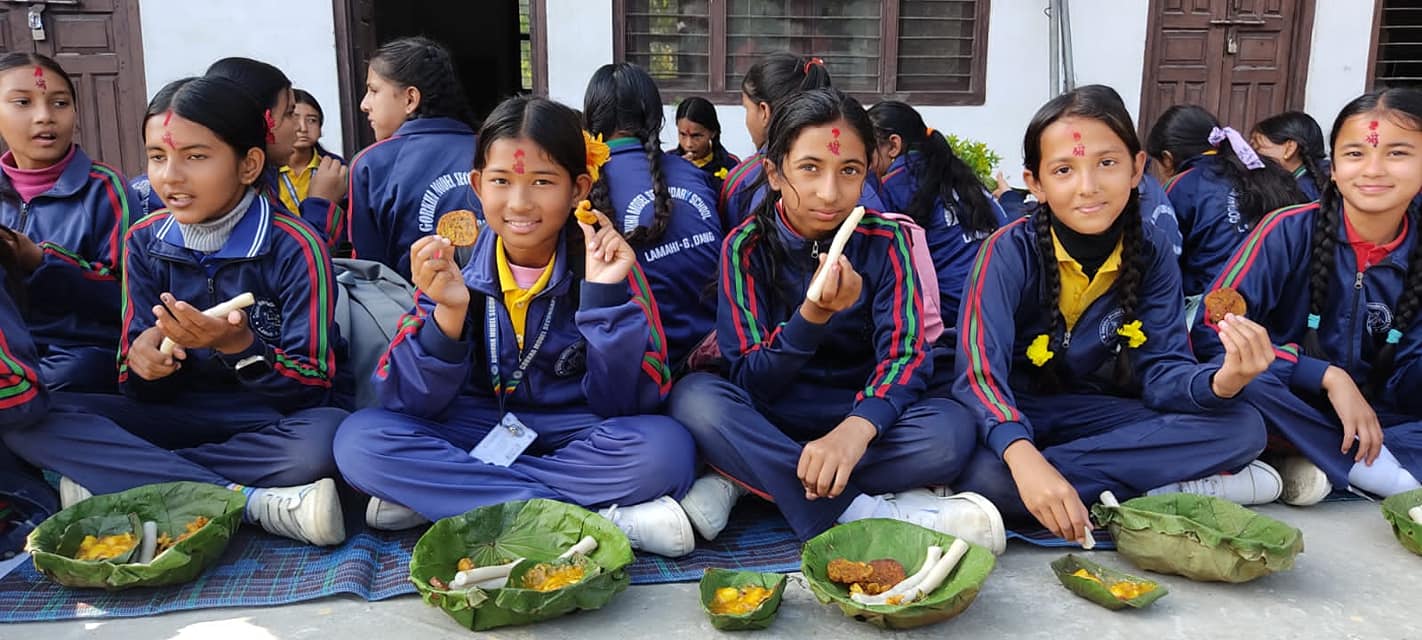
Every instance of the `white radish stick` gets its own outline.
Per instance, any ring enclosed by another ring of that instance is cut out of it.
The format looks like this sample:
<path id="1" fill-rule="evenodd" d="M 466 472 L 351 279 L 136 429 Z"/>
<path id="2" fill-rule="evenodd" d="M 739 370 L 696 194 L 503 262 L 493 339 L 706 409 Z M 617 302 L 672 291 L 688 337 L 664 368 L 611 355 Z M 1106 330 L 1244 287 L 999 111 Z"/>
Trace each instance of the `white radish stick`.
<path id="1" fill-rule="evenodd" d="M 1081 542 L 1081 545 L 1084 550 L 1092 550 L 1096 546 L 1096 542 L 1092 533 L 1091 525 L 1083 525 L 1083 538 Z"/>
<path id="2" fill-rule="evenodd" d="M 903 595 L 922 582 L 934 565 L 942 556 L 942 548 L 938 546 L 930 546 L 927 551 L 925 559 L 918 571 L 913 575 L 898 583 L 886 591 L 876 595 L 870 595 L 862 593 L 851 593 L 851 599 L 858 603 L 868 605 L 885 605 L 890 597 Z"/>
<path id="3" fill-rule="evenodd" d="M 509 576 L 503 576 L 470 585 L 466 586 L 470 588 L 476 588 L 486 590 L 500 589 L 506 586 L 508 582 Z"/>
<path id="4" fill-rule="evenodd" d="M 1409 518 L 1415 523 L 1422 524 L 1422 505 L 1409 509 L 1408 514 Z"/>
<path id="5" fill-rule="evenodd" d="M 830 266 L 837 262 L 841 256 L 848 241 L 859 224 L 865 213 L 864 207 L 858 206 L 849 215 L 838 229 L 833 239 L 824 264 L 809 286 L 806 296 L 808 300 L 819 302 L 830 273 Z"/>
<path id="6" fill-rule="evenodd" d="M 139 563 L 146 564 L 151 563 L 155 556 L 158 535 L 157 530 L 157 525 L 155 521 L 145 521 L 142 525 L 142 538 L 140 550 Z"/>
<path id="7" fill-rule="evenodd" d="M 581 540 L 573 545 L 557 558 L 560 560 L 566 559 L 575 554 L 588 555 L 597 549 L 598 545 L 597 541 L 591 536 L 584 536 Z"/>
<path id="8" fill-rule="evenodd" d="M 907 603 L 915 601 L 935 591 L 946 579 L 968 551 L 970 546 L 960 538 L 955 540 L 944 555 L 933 567 L 924 580 L 904 595 L 900 603 Z"/>
<path id="9" fill-rule="evenodd" d="M 255 297 L 248 291 L 204 311 L 204 315 L 215 318 L 224 318 L 231 312 L 247 308 L 255 304 Z M 165 355 L 171 355 L 177 344 L 168 338 L 164 338 L 158 350 Z"/>
<path id="10" fill-rule="evenodd" d="M 483 582 L 499 579 L 506 580 L 515 565 L 524 560 L 520 558 L 502 565 L 481 567 L 457 572 L 450 584 L 451 589 L 459 589 L 472 588 Z"/>

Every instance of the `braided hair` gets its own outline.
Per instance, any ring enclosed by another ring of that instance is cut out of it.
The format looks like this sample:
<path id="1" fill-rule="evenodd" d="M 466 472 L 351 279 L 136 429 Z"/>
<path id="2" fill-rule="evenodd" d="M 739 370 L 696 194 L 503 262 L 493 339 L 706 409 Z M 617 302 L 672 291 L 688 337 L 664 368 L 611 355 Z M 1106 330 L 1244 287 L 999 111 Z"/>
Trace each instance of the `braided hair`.
<path id="1" fill-rule="evenodd" d="M 1029 124 L 1024 140 L 1024 166 L 1035 175 L 1040 175 L 1042 159 L 1041 136 L 1052 123 L 1067 117 L 1087 118 L 1101 122 L 1120 138 L 1133 157 L 1142 150 L 1128 111 L 1117 93 L 1103 85 L 1086 85 L 1052 99 L 1040 109 Z M 1114 286 L 1123 326 L 1137 319 L 1139 290 L 1145 275 L 1147 246 L 1140 214 L 1139 190 L 1133 188 L 1115 224 L 1121 227 L 1121 266 Z M 1049 349 L 1059 348 L 1062 344 L 1056 333 L 1064 322 L 1060 309 L 1061 284 L 1051 227 L 1054 214 L 1048 202 L 1040 201 L 1031 214 L 1042 279 L 1040 307 L 1048 322 Z M 1129 388 L 1135 381 L 1134 368 L 1129 355 L 1129 338 L 1116 334 L 1117 353 L 1114 376 L 1117 386 Z M 1059 357 L 1041 368 L 1035 384 L 1045 393 L 1061 391 L 1066 357 Z"/>
<path id="2" fill-rule="evenodd" d="M 1236 197 L 1241 216 L 1252 225 L 1271 210 L 1307 201 L 1291 174 L 1271 158 L 1260 156 L 1264 168 L 1252 170 L 1244 164 L 1227 137 L 1216 146 L 1209 143 L 1208 139 L 1212 130 L 1221 126 L 1217 119 L 1204 108 L 1194 105 L 1175 105 L 1166 110 L 1156 122 L 1147 136 L 1145 148 L 1149 156 L 1163 163 L 1168 152 L 1176 168 L 1186 161 L 1214 149 L 1221 160 L 1220 166 Z"/>
<path id="3" fill-rule="evenodd" d="M 1330 359 L 1320 343 L 1319 332 L 1324 305 L 1331 292 L 1332 274 L 1336 258 L 1338 229 L 1342 221 L 1344 199 L 1336 184 L 1330 179 L 1321 193 L 1318 210 L 1315 215 L 1309 262 L 1309 312 L 1303 345 L 1306 355 L 1326 360 Z M 1401 295 L 1395 304 L 1392 327 L 1372 361 L 1370 375 L 1364 390 L 1369 398 L 1378 397 L 1394 370 L 1399 340 L 1403 332 L 1408 330 L 1422 308 L 1422 247 L 1414 245 L 1409 259 Z M 1390 88 L 1364 94 L 1346 105 L 1334 122 L 1329 140 L 1331 146 L 1335 146 L 1344 125 L 1350 118 L 1365 114 L 1385 113 L 1415 129 L 1422 129 L 1422 91 L 1410 88 Z M 1405 215 L 1415 217 L 1415 211 L 1410 209 Z"/>
<path id="4" fill-rule="evenodd" d="M 381 46 L 370 60 L 369 65 L 379 75 L 401 88 L 414 87 L 420 92 L 420 101 L 410 118 L 449 118 L 461 121 L 477 129 L 478 122 L 468 104 L 466 95 L 459 81 L 451 55 L 442 45 L 428 38 L 417 36 L 397 39 Z"/>
<path id="5" fill-rule="evenodd" d="M 764 157 L 773 166 L 766 171 L 781 171 L 795 142 L 805 128 L 826 125 L 842 119 L 849 125 L 846 133 L 858 135 L 865 144 L 865 150 L 872 154 L 873 126 L 862 105 L 854 98 L 836 89 L 826 88 L 795 93 L 773 111 L 767 131 L 767 145 Z M 768 186 L 768 193 L 753 210 L 754 230 L 748 240 L 754 248 L 747 268 L 758 280 L 770 283 L 776 305 L 794 307 L 804 295 L 800 289 L 793 290 L 778 277 L 779 267 L 789 259 L 789 251 L 776 229 L 777 221 L 776 205 L 781 194 Z M 783 312 L 784 308 L 776 308 L 774 312 Z M 866 166 L 871 158 L 864 158 Z"/>
<path id="6" fill-rule="evenodd" d="M 956 156 L 944 136 L 940 132 L 928 130 L 920 114 L 910 105 L 897 101 L 878 102 L 868 113 L 882 143 L 891 135 L 898 135 L 902 139 L 905 153 L 918 152 L 921 160 L 912 167 L 917 189 L 905 212 L 921 226 L 925 228 L 939 201 L 951 211 L 966 214 L 957 216 L 959 224 L 967 231 L 980 234 L 990 233 L 998 227 L 998 220 L 981 181 L 967 164 Z"/>
<path id="7" fill-rule="evenodd" d="M 1280 145 L 1292 140 L 1297 145 L 1299 157 L 1320 195 L 1325 189 L 1329 181 L 1329 173 L 1326 166 L 1327 154 L 1323 133 L 1318 123 L 1309 115 L 1300 111 L 1287 111 L 1262 120 L 1256 124 L 1252 132 Z"/>
<path id="8" fill-rule="evenodd" d="M 659 241 L 664 235 L 671 219 L 671 199 L 661 164 L 663 157 L 659 138 L 664 122 L 662 100 L 655 82 L 645 70 L 631 63 L 621 62 L 602 66 L 593 75 L 586 90 L 583 110 L 587 131 L 610 139 L 616 136 L 633 136 L 641 142 L 648 164 L 652 184 L 654 217 L 651 225 L 621 230 L 629 243 L 635 247 L 645 247 Z M 598 210 L 606 212 L 613 211 L 610 196 L 610 177 L 604 171 L 590 192 L 589 199 Z"/>

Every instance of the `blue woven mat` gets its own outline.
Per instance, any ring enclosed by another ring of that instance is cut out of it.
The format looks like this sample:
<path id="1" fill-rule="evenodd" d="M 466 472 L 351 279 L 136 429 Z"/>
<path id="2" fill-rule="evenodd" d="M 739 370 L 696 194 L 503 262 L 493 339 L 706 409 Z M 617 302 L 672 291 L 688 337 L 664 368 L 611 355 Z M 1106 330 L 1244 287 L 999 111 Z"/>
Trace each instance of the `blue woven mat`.
<path id="1" fill-rule="evenodd" d="M 373 602 L 416 591 L 407 578 L 410 552 L 424 529 L 395 533 L 364 531 L 350 537 L 343 546 L 327 549 L 313 547 L 244 527 L 229 545 L 221 561 L 193 582 L 179 586 L 110 592 L 94 589 L 67 589 L 39 575 L 30 562 L 0 580 L 0 622 L 48 621 L 87 618 L 139 617 L 175 611 L 210 608 L 269 606 L 299 602 L 339 594 L 350 594 Z M 800 544 L 773 506 L 757 500 L 744 500 L 733 514 L 732 523 L 714 542 L 701 541 L 694 553 L 676 560 L 641 554 L 629 570 L 634 584 L 696 581 L 708 566 L 774 572 L 794 571 L 799 569 Z"/>

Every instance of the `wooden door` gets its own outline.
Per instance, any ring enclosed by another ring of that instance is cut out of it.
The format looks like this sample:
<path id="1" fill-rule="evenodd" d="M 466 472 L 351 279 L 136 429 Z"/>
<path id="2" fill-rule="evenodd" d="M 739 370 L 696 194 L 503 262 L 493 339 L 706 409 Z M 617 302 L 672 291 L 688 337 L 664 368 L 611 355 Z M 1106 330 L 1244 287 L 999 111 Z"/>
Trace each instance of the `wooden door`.
<path id="1" fill-rule="evenodd" d="M 47 34 L 46 40 L 34 42 L 37 52 L 52 57 L 70 74 L 76 86 L 78 115 L 77 138 L 91 157 L 120 167 L 129 176 L 143 171 L 144 160 L 141 122 L 147 100 L 143 68 L 137 2 L 132 0 L 84 0 L 74 5 L 49 5 L 42 14 Z"/>
<path id="2" fill-rule="evenodd" d="M 1302 108 L 1308 59 L 1314 0 L 1152 0 L 1141 106 L 1141 131 L 1146 132 L 1161 112 L 1176 104 L 1197 104 L 1213 112 L 1224 123 L 1244 132 L 1260 119 L 1291 108 Z"/>
<path id="3" fill-rule="evenodd" d="M 0 52 L 36 52 L 53 58 L 69 73 L 75 84 L 77 113 L 76 139 L 91 157 L 119 167 L 128 176 L 142 172 L 144 161 L 140 122 L 146 106 L 146 97 L 137 2 L 133 0 L 82 0 L 72 3 L 48 3 L 42 0 L 21 3 L 12 1 L 0 10 Z M 40 15 L 45 29 L 45 40 L 34 40 L 29 29 L 29 12 L 41 5 Z"/>
<path id="4" fill-rule="evenodd" d="M 374 135 L 364 113 L 360 111 L 359 105 L 365 94 L 366 62 L 378 46 L 375 22 L 376 11 L 375 0 L 333 0 L 334 4 L 339 90 L 344 103 L 341 113 L 344 155 L 349 160 L 360 150 L 374 142 Z"/>

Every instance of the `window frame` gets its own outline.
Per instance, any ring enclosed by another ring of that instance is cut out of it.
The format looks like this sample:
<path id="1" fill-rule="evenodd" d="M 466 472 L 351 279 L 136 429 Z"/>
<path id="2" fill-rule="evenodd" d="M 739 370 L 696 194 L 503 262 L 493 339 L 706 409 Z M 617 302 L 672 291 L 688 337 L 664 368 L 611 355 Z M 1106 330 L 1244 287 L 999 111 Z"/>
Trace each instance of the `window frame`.
<path id="1" fill-rule="evenodd" d="M 988 43 L 991 0 L 969 0 L 975 3 L 973 47 L 968 91 L 918 91 L 850 92 L 859 100 L 870 103 L 886 100 L 898 100 L 921 106 L 981 106 L 985 104 Z M 695 97 L 705 98 L 718 105 L 741 105 L 740 87 L 726 87 L 727 0 L 708 0 L 709 12 L 708 91 L 663 90 L 663 97 L 668 100 Z M 899 28 L 899 1 L 885 1 L 881 15 L 880 68 L 884 82 L 897 84 L 898 78 Z M 626 13 L 628 0 L 612 0 L 614 61 L 626 61 Z"/>

